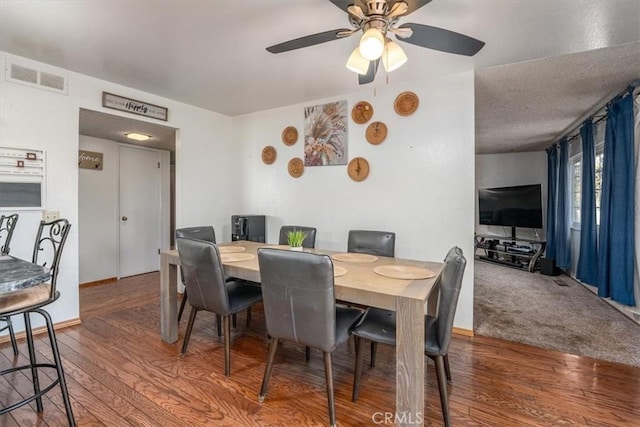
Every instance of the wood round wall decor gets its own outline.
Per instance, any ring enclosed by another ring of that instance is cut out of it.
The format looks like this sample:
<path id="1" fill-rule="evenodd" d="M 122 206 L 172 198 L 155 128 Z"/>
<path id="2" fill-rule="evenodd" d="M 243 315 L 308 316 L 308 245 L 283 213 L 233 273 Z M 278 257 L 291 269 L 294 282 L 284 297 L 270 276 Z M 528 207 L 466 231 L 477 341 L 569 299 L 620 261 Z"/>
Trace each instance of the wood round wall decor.
<path id="1" fill-rule="evenodd" d="M 370 103 L 365 101 L 361 101 L 356 103 L 352 109 L 351 115 L 354 122 L 358 124 L 363 124 L 369 121 L 373 115 L 373 108 Z"/>
<path id="2" fill-rule="evenodd" d="M 408 116 L 414 113 L 417 109 L 419 105 L 419 99 L 417 95 L 412 92 L 408 91 L 399 94 L 396 98 L 394 104 L 394 108 L 397 114 L 403 116 Z"/>
<path id="3" fill-rule="evenodd" d="M 272 146 L 267 146 L 263 148 L 261 158 L 262 156 L 262 160 L 265 164 L 270 165 L 274 163 L 276 159 L 276 154 L 277 156 L 276 149 Z"/>
<path id="4" fill-rule="evenodd" d="M 384 123 L 379 121 L 375 121 L 368 125 L 365 134 L 367 141 L 373 145 L 377 145 L 383 142 L 386 138 L 388 132 L 387 127 Z"/>
<path id="5" fill-rule="evenodd" d="M 297 142 L 298 136 L 298 132 L 296 128 L 292 126 L 289 126 L 284 129 L 282 133 L 282 140 L 285 145 L 289 146 L 293 145 Z"/>
<path id="6" fill-rule="evenodd" d="M 290 175 L 291 176 L 295 178 L 299 177 L 303 174 L 304 170 L 304 162 L 299 158 L 292 158 L 288 163 L 288 171 Z"/>
<path id="7" fill-rule="evenodd" d="M 351 160 L 348 165 L 348 174 L 350 178 L 357 182 L 361 182 L 367 178 L 370 170 L 368 161 L 362 157 L 356 157 Z"/>

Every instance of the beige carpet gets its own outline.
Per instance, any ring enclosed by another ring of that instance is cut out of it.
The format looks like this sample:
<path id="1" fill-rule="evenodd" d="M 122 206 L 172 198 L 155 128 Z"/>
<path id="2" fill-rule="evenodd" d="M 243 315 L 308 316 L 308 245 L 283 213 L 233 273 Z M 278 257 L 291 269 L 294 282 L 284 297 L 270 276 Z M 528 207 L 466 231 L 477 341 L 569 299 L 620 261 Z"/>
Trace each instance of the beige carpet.
<path id="1" fill-rule="evenodd" d="M 518 342 L 549 349 L 640 367 L 640 326 L 568 276 L 544 276 L 537 272 L 532 273 L 477 260 L 475 264 L 474 328 L 475 334 Z"/>

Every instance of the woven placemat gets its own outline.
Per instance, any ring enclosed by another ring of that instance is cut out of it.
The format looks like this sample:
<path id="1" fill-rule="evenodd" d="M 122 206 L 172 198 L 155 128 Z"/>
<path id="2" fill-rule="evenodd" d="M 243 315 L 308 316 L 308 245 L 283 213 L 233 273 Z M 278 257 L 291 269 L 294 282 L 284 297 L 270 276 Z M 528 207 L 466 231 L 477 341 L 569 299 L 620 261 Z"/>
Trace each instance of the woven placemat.
<path id="1" fill-rule="evenodd" d="M 377 261 L 378 257 L 369 254 L 353 253 L 338 253 L 331 255 L 332 259 L 338 261 L 357 263 L 369 263 Z"/>
<path id="2" fill-rule="evenodd" d="M 218 248 L 220 253 L 222 254 L 233 253 L 243 252 L 247 249 L 246 248 L 242 246 L 219 246 Z"/>
<path id="3" fill-rule="evenodd" d="M 381 266 L 378 266 L 373 269 L 375 273 L 386 277 L 398 279 L 424 279 L 431 278 L 435 276 L 434 272 L 426 268 L 402 265 L 385 265 Z"/>
<path id="4" fill-rule="evenodd" d="M 250 260 L 256 257 L 254 256 L 256 255 L 245 253 L 224 253 L 220 255 L 223 263 L 239 262 L 244 261 Z"/>
<path id="5" fill-rule="evenodd" d="M 348 271 L 345 267 L 339 266 L 334 265 L 334 277 L 338 277 L 346 275 L 348 272 Z"/>

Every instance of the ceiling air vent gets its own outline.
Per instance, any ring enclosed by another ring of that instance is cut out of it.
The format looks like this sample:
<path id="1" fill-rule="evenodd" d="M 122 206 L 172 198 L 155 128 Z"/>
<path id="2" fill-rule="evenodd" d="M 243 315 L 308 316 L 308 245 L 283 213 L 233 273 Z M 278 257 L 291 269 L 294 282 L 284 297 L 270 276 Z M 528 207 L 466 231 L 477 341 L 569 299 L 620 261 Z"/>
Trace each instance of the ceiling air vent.
<path id="1" fill-rule="evenodd" d="M 6 76 L 6 80 L 8 81 L 63 94 L 67 94 L 68 91 L 66 78 L 62 73 L 56 72 L 52 69 L 45 71 L 34 66 L 28 66 L 7 61 Z M 41 66 L 39 68 L 45 68 Z"/>

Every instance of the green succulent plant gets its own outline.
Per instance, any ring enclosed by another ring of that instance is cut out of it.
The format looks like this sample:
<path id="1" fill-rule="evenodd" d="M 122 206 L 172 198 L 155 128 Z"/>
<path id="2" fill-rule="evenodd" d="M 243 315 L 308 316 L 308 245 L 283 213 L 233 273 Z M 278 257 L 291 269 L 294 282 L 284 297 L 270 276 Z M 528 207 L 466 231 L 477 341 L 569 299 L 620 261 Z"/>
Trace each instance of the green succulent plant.
<path id="1" fill-rule="evenodd" d="M 292 231 L 289 231 L 287 235 L 287 239 L 289 246 L 294 247 L 301 247 L 303 244 L 303 242 L 307 236 L 306 233 L 301 230 L 296 230 Z"/>

